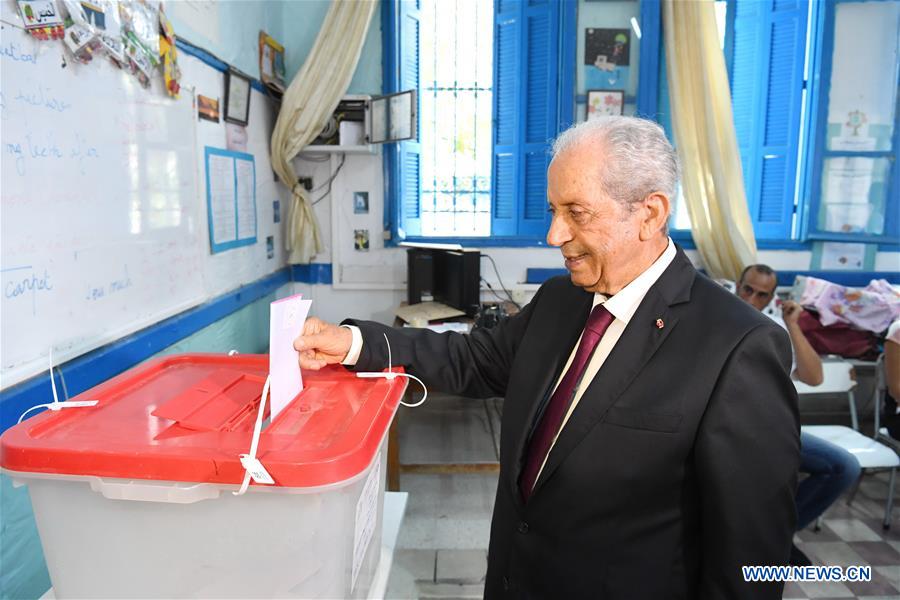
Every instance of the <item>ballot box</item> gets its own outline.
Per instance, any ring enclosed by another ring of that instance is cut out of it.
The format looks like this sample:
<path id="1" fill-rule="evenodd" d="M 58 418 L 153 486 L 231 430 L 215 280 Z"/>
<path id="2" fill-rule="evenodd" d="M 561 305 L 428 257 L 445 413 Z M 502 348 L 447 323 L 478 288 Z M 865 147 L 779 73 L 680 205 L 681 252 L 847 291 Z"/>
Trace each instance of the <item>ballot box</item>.
<path id="1" fill-rule="evenodd" d="M 0 468 L 18 484 L 27 484 L 56 598 L 201 597 L 366 598 L 379 559 L 388 431 L 407 379 L 359 379 L 339 365 L 303 374 L 304 390 L 261 431 L 257 456 L 276 484 L 251 484 L 245 495 L 235 495 L 245 474 L 239 456 L 248 453 L 268 367 L 267 355 L 216 355 L 188 354 L 157 359 L 129 371 L 72 399 L 99 401 L 95 406 L 46 411 L 6 431 L 0 439 Z"/>

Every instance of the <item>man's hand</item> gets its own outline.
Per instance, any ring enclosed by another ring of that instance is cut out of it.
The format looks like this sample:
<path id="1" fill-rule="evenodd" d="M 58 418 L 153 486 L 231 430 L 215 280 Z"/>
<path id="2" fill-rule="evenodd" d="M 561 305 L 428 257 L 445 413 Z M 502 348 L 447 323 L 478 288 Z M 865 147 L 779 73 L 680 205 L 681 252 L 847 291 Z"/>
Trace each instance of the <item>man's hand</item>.
<path id="1" fill-rule="evenodd" d="M 293 346 L 299 353 L 299 364 L 302 369 L 318 370 L 327 365 L 341 363 L 347 355 L 351 347 L 352 341 L 352 332 L 347 328 L 327 323 L 317 318 L 308 318 L 305 323 L 302 334 L 294 340 Z"/>
<path id="2" fill-rule="evenodd" d="M 786 326 L 789 327 L 793 327 L 798 325 L 799 319 L 802 309 L 800 305 L 793 301 L 785 301 L 782 305 L 782 316 Z"/>

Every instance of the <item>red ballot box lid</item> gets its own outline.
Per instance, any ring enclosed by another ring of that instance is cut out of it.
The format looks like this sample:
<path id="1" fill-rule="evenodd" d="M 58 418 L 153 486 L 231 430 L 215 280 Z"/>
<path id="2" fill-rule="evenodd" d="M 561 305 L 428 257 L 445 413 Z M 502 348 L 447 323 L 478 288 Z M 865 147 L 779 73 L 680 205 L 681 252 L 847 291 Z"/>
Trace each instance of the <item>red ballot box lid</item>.
<path id="1" fill-rule="evenodd" d="M 168 481 L 239 484 L 245 474 L 238 455 L 248 454 L 268 366 L 268 355 L 185 354 L 156 359 L 124 373 L 71 399 L 99 401 L 96 406 L 46 411 L 9 429 L 0 438 L 0 466 L 9 471 Z M 347 480 L 365 470 L 371 463 L 389 427 L 407 383 L 406 377 L 361 379 L 337 364 L 318 371 L 303 371 L 304 390 L 262 431 L 257 456 L 278 485 L 288 487 L 309 487 L 332 484 Z"/>

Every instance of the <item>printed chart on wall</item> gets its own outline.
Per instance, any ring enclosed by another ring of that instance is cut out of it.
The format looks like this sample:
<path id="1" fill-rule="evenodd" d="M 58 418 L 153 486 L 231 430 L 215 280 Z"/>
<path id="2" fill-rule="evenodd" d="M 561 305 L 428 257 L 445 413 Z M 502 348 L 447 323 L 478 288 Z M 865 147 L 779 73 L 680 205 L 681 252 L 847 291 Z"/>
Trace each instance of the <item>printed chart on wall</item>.
<path id="1" fill-rule="evenodd" d="M 207 146 L 205 150 L 205 166 L 208 215 L 211 251 L 215 253 L 237 247 L 255 244 L 257 240 L 255 161 L 252 155 L 244 153 L 215 148 Z"/>
<path id="2" fill-rule="evenodd" d="M 156 78 L 147 90 L 128 71 L 115 68 L 109 60 L 95 60 L 85 66 L 70 58 L 63 66 L 61 44 L 43 44 L 11 26 L 4 26 L 0 70 L 0 126 L 2 130 L 2 221 L 0 237 L 2 256 L 2 386 L 7 386 L 46 369 L 50 345 L 55 362 L 64 361 L 194 305 L 205 299 L 202 275 L 205 239 L 198 234 L 195 126 L 191 97 L 185 93 L 177 100 L 168 98 Z M 4 2 L 3 18 L 9 22 L 18 18 Z"/>

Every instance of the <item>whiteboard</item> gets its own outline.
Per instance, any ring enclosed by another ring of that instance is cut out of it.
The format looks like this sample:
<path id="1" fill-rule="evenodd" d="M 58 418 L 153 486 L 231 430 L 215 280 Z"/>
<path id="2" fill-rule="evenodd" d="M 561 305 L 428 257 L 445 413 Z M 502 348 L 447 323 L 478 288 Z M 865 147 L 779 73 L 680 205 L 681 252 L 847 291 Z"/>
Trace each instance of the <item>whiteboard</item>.
<path id="1" fill-rule="evenodd" d="M 214 255 L 210 253 L 202 159 L 205 145 L 226 148 L 225 123 L 197 122 L 194 94 L 223 97 L 223 74 L 181 52 L 182 94 L 177 101 L 164 95 L 160 75 L 149 90 L 102 57 L 82 66 L 68 56 L 64 68 L 61 42 L 37 42 L 19 29 L 3 25 L 0 58 L 0 270 L 2 277 L 0 313 L 0 387 L 5 388 L 46 369 L 51 346 L 55 363 L 61 363 L 284 267 L 280 225 L 273 222 L 273 203 L 283 192 L 272 176 L 267 145 L 276 114 L 265 97 L 253 92 L 246 152 L 255 155 L 259 243 Z M 275 257 L 267 257 L 266 236 L 275 237 Z M 17 17 L 4 2 L 3 20 L 16 22 Z"/>

